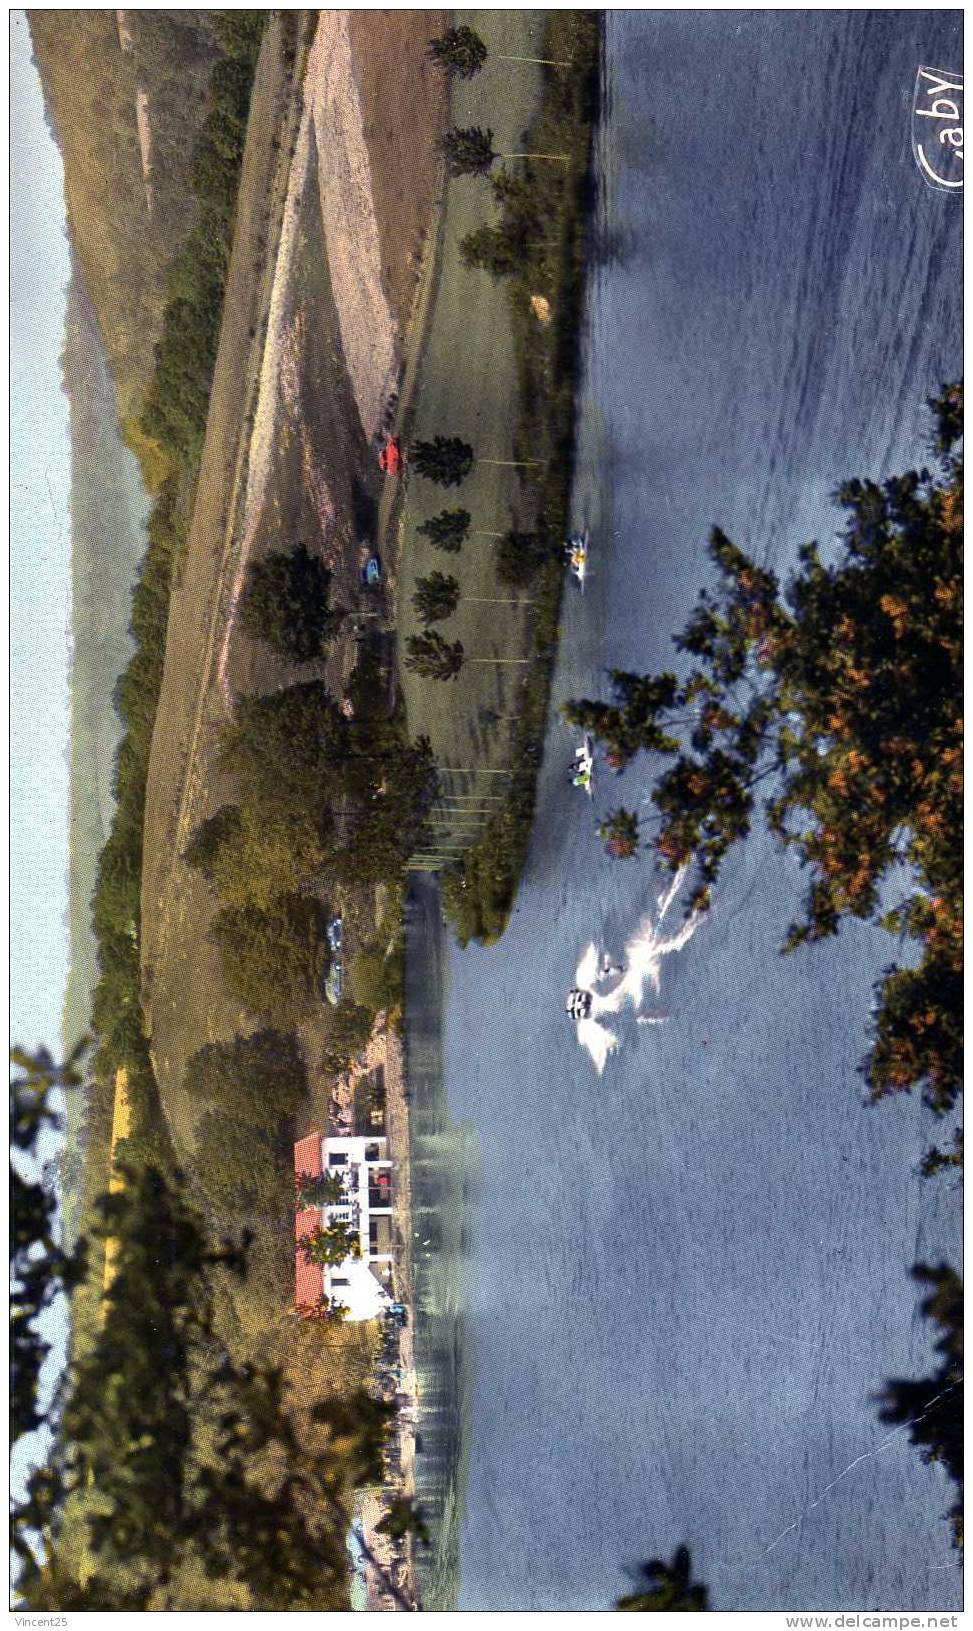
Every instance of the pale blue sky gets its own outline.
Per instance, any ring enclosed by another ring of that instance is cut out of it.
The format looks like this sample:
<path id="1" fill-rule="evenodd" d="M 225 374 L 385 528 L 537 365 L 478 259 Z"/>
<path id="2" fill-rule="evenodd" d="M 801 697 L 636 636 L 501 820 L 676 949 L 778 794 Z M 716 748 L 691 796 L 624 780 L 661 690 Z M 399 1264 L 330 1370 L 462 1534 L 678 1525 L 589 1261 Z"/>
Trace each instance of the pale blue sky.
<path id="1" fill-rule="evenodd" d="M 31 1048 L 40 1042 L 60 1054 L 62 1008 L 68 969 L 68 903 L 70 584 L 70 454 L 68 405 L 61 389 L 60 362 L 70 264 L 65 228 L 62 167 L 59 152 L 45 124 L 40 84 L 33 62 L 25 13 L 10 14 L 10 367 L 10 616 L 11 638 L 10 679 L 11 831 L 10 856 L 10 1038 Z M 41 1325 L 53 1349 L 41 1377 L 52 1383 L 64 1361 L 67 1309 L 60 1298 Z M 30 1459 L 43 1451 L 45 1433 L 21 1439 L 11 1459 L 12 1493 L 19 1496 Z M 48 1133 L 38 1151 L 41 1161 L 54 1153 L 60 1138 Z"/>
<path id="2" fill-rule="evenodd" d="M 10 16 L 11 534 L 11 1037 L 30 1047 L 42 1041 L 56 1053 L 61 1044 L 61 1012 L 68 967 L 68 684 L 70 652 L 70 457 L 68 406 L 61 389 L 60 362 L 70 264 L 65 228 L 62 160 L 44 121 L 41 87 L 32 59 L 26 15 L 15 10 Z"/>

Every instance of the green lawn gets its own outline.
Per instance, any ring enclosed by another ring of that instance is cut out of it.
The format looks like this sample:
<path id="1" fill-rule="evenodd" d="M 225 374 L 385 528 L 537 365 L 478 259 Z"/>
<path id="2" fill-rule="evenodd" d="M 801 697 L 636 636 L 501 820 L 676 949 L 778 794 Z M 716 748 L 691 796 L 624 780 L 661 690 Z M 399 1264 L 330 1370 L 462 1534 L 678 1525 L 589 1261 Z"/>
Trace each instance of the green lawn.
<path id="1" fill-rule="evenodd" d="M 525 667 L 469 661 L 475 658 L 523 658 L 529 649 L 531 609 L 526 605 L 489 605 L 490 597 L 517 597 L 517 592 L 498 583 L 494 569 L 495 540 L 470 535 L 460 555 L 444 555 L 416 533 L 416 525 L 444 508 L 463 507 L 473 515 L 472 528 L 500 531 L 532 524 L 535 500 L 516 469 L 477 462 L 470 477 L 457 488 L 443 489 L 411 472 L 403 506 L 403 540 L 397 616 L 400 643 L 421 629 L 411 603 L 416 578 L 436 569 L 455 575 L 463 596 L 455 614 L 436 626 L 446 639 L 461 639 L 468 659 L 458 677 L 448 683 L 418 678 L 403 667 L 401 674 L 411 734 L 428 733 L 440 765 L 501 769 L 507 764 Z M 497 214 L 486 178 L 462 177 L 447 181 L 439 273 L 412 418 L 412 437 L 427 438 L 439 433 L 458 435 L 471 444 L 479 459 L 511 459 L 519 410 L 517 366 L 508 289 L 483 271 L 464 269 L 457 250 L 462 237 Z M 472 10 L 454 15 L 480 32 L 491 53 L 485 67 L 470 83 L 453 83 L 450 123 L 490 127 L 497 153 L 521 152 L 523 133 L 540 106 L 540 69 L 528 63 L 499 61 L 499 54 L 543 55 L 544 13 Z M 499 794 L 505 784 L 501 776 L 463 774 L 444 777 L 451 792 Z M 473 825 L 464 821 L 452 829 L 455 835 Z"/>

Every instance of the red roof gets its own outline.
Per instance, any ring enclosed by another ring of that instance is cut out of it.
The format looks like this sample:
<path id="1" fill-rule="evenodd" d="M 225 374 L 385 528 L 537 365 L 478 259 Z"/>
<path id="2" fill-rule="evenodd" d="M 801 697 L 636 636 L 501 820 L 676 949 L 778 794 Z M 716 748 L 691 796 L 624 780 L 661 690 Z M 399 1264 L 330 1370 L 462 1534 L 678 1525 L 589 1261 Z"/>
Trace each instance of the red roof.
<path id="1" fill-rule="evenodd" d="M 294 1165 L 295 1175 L 317 1177 L 322 1175 L 321 1144 L 321 1134 L 313 1133 L 294 1144 Z"/>
<path id="2" fill-rule="evenodd" d="M 324 1296 L 323 1268 L 319 1265 L 307 1262 L 298 1248 L 295 1252 L 295 1305 L 314 1306 Z M 320 1176 L 322 1172 L 320 1133 L 313 1133 L 294 1144 L 294 1167 L 296 1176 Z M 295 1218 L 295 1239 L 298 1244 L 320 1225 L 320 1211 L 314 1207 L 297 1212 Z"/>

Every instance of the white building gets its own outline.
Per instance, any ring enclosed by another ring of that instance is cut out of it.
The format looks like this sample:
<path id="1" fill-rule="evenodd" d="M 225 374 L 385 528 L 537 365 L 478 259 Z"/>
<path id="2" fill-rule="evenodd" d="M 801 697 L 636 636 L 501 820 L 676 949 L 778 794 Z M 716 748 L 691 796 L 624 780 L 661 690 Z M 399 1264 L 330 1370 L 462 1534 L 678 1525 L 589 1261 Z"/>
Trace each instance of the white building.
<path id="1" fill-rule="evenodd" d="M 324 1173 L 341 1178 L 345 1192 L 340 1199 L 321 1208 L 307 1208 L 296 1215 L 296 1300 L 299 1306 L 313 1306 L 324 1298 L 344 1305 L 349 1320 L 373 1319 L 390 1305 L 393 1256 L 392 1165 L 385 1137 L 343 1136 L 325 1137 L 313 1133 L 295 1145 L 295 1173 L 300 1177 L 316 1177 Z M 305 1263 L 299 1242 L 316 1229 L 337 1222 L 357 1233 L 360 1255 L 350 1255 L 335 1267 Z"/>

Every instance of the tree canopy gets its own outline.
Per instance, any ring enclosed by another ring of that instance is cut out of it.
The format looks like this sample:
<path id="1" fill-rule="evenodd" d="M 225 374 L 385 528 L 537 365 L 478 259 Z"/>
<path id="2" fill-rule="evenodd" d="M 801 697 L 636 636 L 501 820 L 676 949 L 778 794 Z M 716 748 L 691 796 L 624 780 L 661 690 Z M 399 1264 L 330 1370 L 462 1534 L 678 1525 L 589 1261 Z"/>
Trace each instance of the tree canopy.
<path id="1" fill-rule="evenodd" d="M 233 723 L 223 732 L 221 763 L 238 776 L 241 800 L 258 812 L 283 807 L 313 809 L 322 807 L 330 790 L 340 786 L 341 770 L 348 748 L 350 726 L 321 680 L 312 680 L 266 695 L 245 695 L 237 698 Z"/>
<path id="2" fill-rule="evenodd" d="M 749 834 L 757 809 L 757 787 L 767 784 L 766 820 L 780 842 L 796 851 L 811 874 L 803 920 L 789 928 L 787 949 L 837 933 L 846 915 L 872 920 L 915 943 L 916 966 L 889 966 L 879 987 L 873 1044 L 864 1068 L 874 1097 L 919 1086 L 931 1106 L 943 1112 L 953 1104 L 961 1086 L 961 599 L 962 465 L 957 449 L 961 387 L 949 387 L 936 404 L 938 470 L 919 469 L 883 483 L 851 479 L 836 495 L 847 516 L 839 558 L 829 566 L 814 543 L 801 549 L 799 569 L 786 588 L 716 528 L 709 549 L 720 579 L 716 591 L 704 591 L 676 646 L 691 659 L 688 673 L 647 676 L 614 671 L 612 701 L 575 701 L 564 709 L 568 720 L 604 740 L 610 764 L 621 770 L 637 752 L 649 751 L 674 761 L 656 780 L 654 851 L 672 870 L 691 862 L 698 872 L 694 906 L 705 906 L 727 852 Z M 893 885 L 903 893 L 891 911 L 882 895 Z"/>
<path id="3" fill-rule="evenodd" d="M 342 615 L 341 610 L 329 610 L 329 593 L 331 574 L 319 557 L 312 556 L 302 543 L 295 551 L 272 553 L 250 565 L 240 607 L 240 624 L 249 636 L 263 640 L 282 658 L 296 662 L 305 662 L 319 657 L 338 626 Z"/>
<path id="4" fill-rule="evenodd" d="M 471 79 L 480 69 L 487 59 L 487 48 L 481 37 L 467 25 L 446 28 L 443 33 L 430 41 L 429 56 L 450 73 L 463 80 Z"/>
<path id="5" fill-rule="evenodd" d="M 292 1115 L 307 1096 L 307 1073 L 298 1040 L 294 1033 L 263 1029 L 249 1036 L 238 1036 L 230 1043 L 211 1043 L 196 1052 L 187 1062 L 182 1085 L 192 1099 L 212 1109 L 224 1110 L 257 1126 L 274 1127 L 283 1119 Z"/>
<path id="6" fill-rule="evenodd" d="M 57 1398 L 41 1411 L 15 1410 L 15 1434 L 28 1431 L 39 1413 L 56 1433 L 53 1451 L 29 1476 L 26 1498 L 15 1503 L 11 1540 L 18 1565 L 15 1598 L 28 1610 L 188 1610 L 225 1605 L 227 1585 L 244 1594 L 238 1605 L 258 1609 L 335 1609 L 347 1606 L 347 1535 L 351 1484 L 380 1482 L 392 1408 L 361 1390 L 339 1399 L 297 1400 L 277 1368 L 258 1361 L 236 1363 L 222 1347 L 213 1315 L 227 1275 L 246 1276 L 247 1241 L 213 1245 L 180 1180 L 146 1164 L 122 1167 L 121 1186 L 103 1198 L 95 1233 L 116 1243 L 115 1271 L 92 1342 L 70 1355 Z M 46 1221 L 35 1210 L 19 1208 L 15 1279 L 22 1338 L 42 1345 L 36 1319 L 51 1295 L 75 1282 L 76 1262 L 40 1259 Z M 22 1068 L 12 1084 L 14 1141 L 23 1154 L 34 1154 L 39 1129 L 62 1120 L 50 1105 L 53 1088 L 78 1083 L 76 1068 L 18 1054 Z M 66 1510 L 84 1531 L 85 1574 L 62 1534 Z M 38 1276 L 28 1297 L 29 1268 L 33 1263 Z M 25 1391 L 15 1372 L 14 1404 Z"/>
<path id="7" fill-rule="evenodd" d="M 451 510 L 444 510 L 417 527 L 417 532 L 428 539 L 436 547 L 447 553 L 458 553 L 468 534 L 472 518 L 469 512 L 461 508 Z"/>
<path id="8" fill-rule="evenodd" d="M 413 605 L 421 622 L 426 625 L 449 617 L 455 611 L 460 599 L 460 586 L 455 576 L 435 571 L 425 577 L 418 579 L 413 597 Z"/>
<path id="9" fill-rule="evenodd" d="M 442 147 L 452 176 L 457 177 L 468 174 L 487 174 L 496 158 L 492 145 L 493 130 L 472 126 L 467 128 L 453 127 L 446 131 L 442 140 Z"/>
<path id="10" fill-rule="evenodd" d="M 464 649 L 461 641 L 447 642 L 435 630 L 430 630 L 421 635 L 410 637 L 406 643 L 407 653 L 405 661 L 407 667 L 423 677 L 447 680 L 455 677 L 459 673 L 463 663 Z"/>
<path id="11" fill-rule="evenodd" d="M 473 466 L 474 454 L 471 446 L 458 437 L 438 434 L 430 441 L 418 439 L 413 445 L 411 452 L 412 461 L 419 474 L 442 486 L 457 486 L 466 478 Z"/>
<path id="12" fill-rule="evenodd" d="M 226 985 L 251 1012 L 285 1024 L 299 1021 L 319 998 L 331 962 L 326 932 L 328 913 L 316 898 L 292 895 L 279 897 L 265 911 L 256 907 L 224 908 L 214 917 L 209 936 L 219 949 Z"/>

